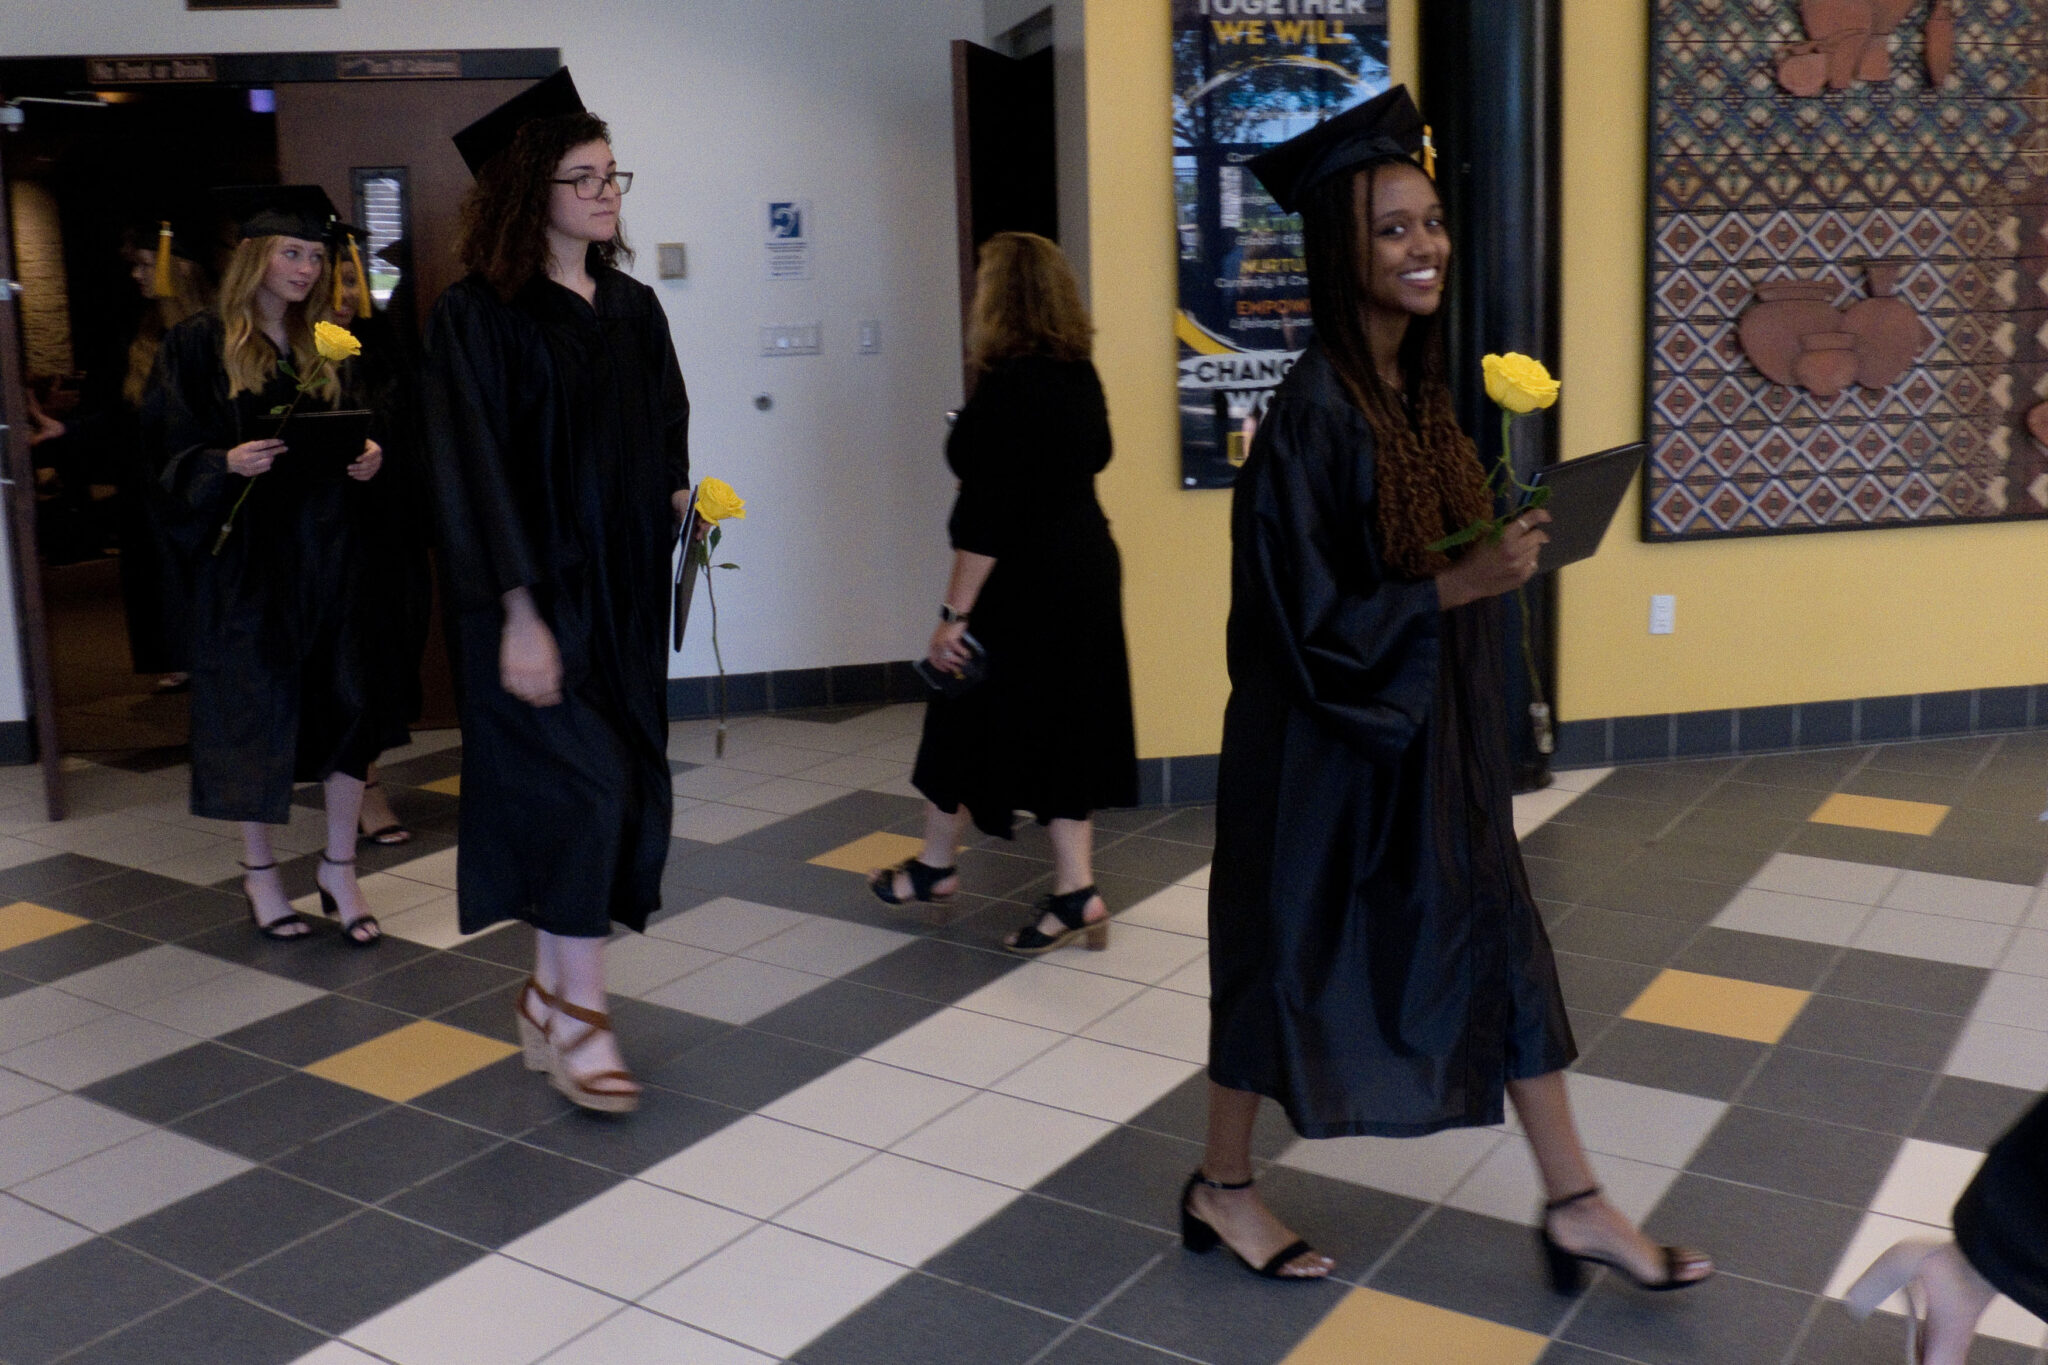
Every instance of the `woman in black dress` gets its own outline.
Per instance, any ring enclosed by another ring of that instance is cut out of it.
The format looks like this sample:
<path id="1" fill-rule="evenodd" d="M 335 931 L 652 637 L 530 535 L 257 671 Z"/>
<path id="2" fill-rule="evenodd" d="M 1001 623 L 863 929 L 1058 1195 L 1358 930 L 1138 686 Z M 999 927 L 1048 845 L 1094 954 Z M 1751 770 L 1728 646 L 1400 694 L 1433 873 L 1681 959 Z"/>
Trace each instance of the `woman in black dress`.
<path id="1" fill-rule="evenodd" d="M 930 699 L 912 782 L 927 799 L 924 847 L 918 856 L 872 874 L 870 884 L 885 903 L 946 901 L 958 888 L 955 858 L 967 813 L 988 834 L 1012 838 L 1013 811 L 1028 811 L 1047 826 L 1055 857 L 1055 880 L 1036 917 L 1003 940 L 1011 950 L 1035 956 L 1082 937 L 1091 949 L 1107 947 L 1108 909 L 1092 883 L 1092 811 L 1137 803 L 1135 744 L 1121 608 L 1119 555 L 1094 492 L 1094 479 L 1111 457 L 1111 436 L 1100 381 L 1090 360 L 1092 330 L 1072 271 L 1056 244 L 1033 234 L 1004 232 L 990 239 L 981 250 L 970 336 L 979 379 L 948 440 L 947 459 L 961 486 L 949 524 L 955 563 L 927 654 L 932 667 L 951 672 L 969 663 L 970 637 L 986 651 L 987 678 L 961 695 Z"/>
<path id="2" fill-rule="evenodd" d="M 262 420 L 294 403 L 300 378 L 320 377 L 298 401 L 300 411 L 334 407 L 356 395 L 355 362 L 323 372 L 312 325 L 329 279 L 325 238 L 332 206 L 319 188 L 284 186 L 246 192 L 240 243 L 223 276 L 218 309 L 181 322 L 163 339 L 155 383 L 165 487 L 190 510 L 185 551 L 195 566 L 191 724 L 193 814 L 240 822 L 246 852 L 244 893 L 257 928 L 276 940 L 304 937 L 311 927 L 292 912 L 274 856 L 269 826 L 288 821 L 294 782 L 321 781 L 325 788 L 327 842 L 316 876 L 322 905 L 354 946 L 371 946 L 381 936 L 354 877 L 356 830 L 365 774 L 380 749 L 363 631 L 361 488 L 381 467 L 381 450 L 372 440 L 342 477 L 292 463 L 289 425 L 275 440 Z"/>
<path id="3" fill-rule="evenodd" d="M 1316 339 L 1277 391 L 1234 492 L 1230 671 L 1210 899 L 1212 1018 L 1208 1151 L 1183 1192 L 1183 1234 L 1193 1250 L 1225 1244 L 1259 1274 L 1317 1279 L 1332 1267 L 1276 1219 L 1252 1187 L 1249 1141 L 1260 1096 L 1276 1098 L 1302 1136 L 1407 1136 L 1501 1122 L 1505 1089 L 1528 1133 L 1548 1201 L 1540 1232 L 1556 1288 L 1575 1288 L 1586 1260 L 1615 1266 L 1647 1288 L 1681 1288 L 1712 1273 L 1703 1255 L 1653 1245 L 1600 1195 L 1570 1115 L 1562 1071 L 1575 1054 L 1552 958 L 1513 836 L 1500 599 L 1532 577 L 1546 516 L 1535 512 L 1451 561 L 1428 545 L 1494 510 L 1475 449 L 1456 427 L 1433 319 L 1441 304 L 1450 249 L 1432 179 L 1413 163 L 1424 129 L 1406 90 L 1398 87 L 1259 157 L 1251 166 L 1284 211 L 1302 213 Z"/>
<path id="4" fill-rule="evenodd" d="M 464 207 L 463 256 L 472 273 L 441 296 L 430 329 L 429 429 L 464 747 L 458 878 L 461 929 L 471 933 L 512 917 L 536 927 L 536 965 L 517 1005 L 527 1062 L 576 1105 L 612 1113 L 636 1108 L 641 1088 L 625 1069 L 607 1016 L 603 949 L 614 922 L 639 931 L 658 906 L 672 811 L 665 710 L 667 613 L 671 555 L 688 494 L 688 403 L 665 315 L 652 291 L 613 267 L 623 252 L 618 206 L 632 176 L 616 170 L 605 123 L 584 110 L 564 69 L 456 137 L 479 181 Z"/>

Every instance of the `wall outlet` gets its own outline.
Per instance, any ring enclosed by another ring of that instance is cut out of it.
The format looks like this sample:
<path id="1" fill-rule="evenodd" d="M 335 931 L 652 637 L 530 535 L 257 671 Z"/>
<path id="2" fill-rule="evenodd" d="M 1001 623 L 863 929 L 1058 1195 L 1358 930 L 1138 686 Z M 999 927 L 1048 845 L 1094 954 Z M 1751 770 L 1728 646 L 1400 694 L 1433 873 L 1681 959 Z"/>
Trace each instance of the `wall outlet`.
<path id="1" fill-rule="evenodd" d="M 817 355 L 821 353 L 821 329 L 818 323 L 765 327 L 761 329 L 761 354 L 765 356 L 786 356 Z"/>
<path id="2" fill-rule="evenodd" d="M 687 257 L 685 245 L 680 243 L 662 243 L 657 245 L 657 257 L 658 277 L 664 280 L 678 280 L 687 278 Z"/>
<path id="3" fill-rule="evenodd" d="M 881 325 L 879 321 L 869 320 L 858 323 L 858 350 L 860 354 L 875 354 L 881 351 Z"/>
<path id="4" fill-rule="evenodd" d="M 1653 635 L 1669 635 L 1675 633 L 1675 595 L 1652 595 L 1650 599 L 1649 626 L 1649 633 Z"/>

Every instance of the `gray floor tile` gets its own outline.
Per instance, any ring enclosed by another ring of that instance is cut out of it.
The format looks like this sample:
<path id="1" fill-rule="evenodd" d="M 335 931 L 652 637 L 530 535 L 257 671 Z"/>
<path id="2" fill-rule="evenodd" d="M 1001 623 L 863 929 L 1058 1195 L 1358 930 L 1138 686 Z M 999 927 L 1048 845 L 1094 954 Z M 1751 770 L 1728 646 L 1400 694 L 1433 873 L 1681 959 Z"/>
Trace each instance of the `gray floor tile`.
<path id="1" fill-rule="evenodd" d="M 0 904 L 23 900 L 39 903 L 48 903 L 44 898 L 75 888 L 84 883 L 120 874 L 129 870 L 119 865 L 71 853 L 61 853 L 54 856 L 0 871 Z"/>
<path id="2" fill-rule="evenodd" d="M 637 1175 L 745 1116 L 743 1111 L 651 1086 L 644 1094 L 642 1106 L 629 1118 L 616 1118 L 574 1109 L 526 1133 L 521 1141 L 624 1175 Z"/>
<path id="3" fill-rule="evenodd" d="M 1582 1308 L 1562 1332 L 1563 1340 L 1648 1365 L 1751 1365 L 1781 1359 L 1790 1348 L 1813 1300 L 1809 1295 L 1732 1275 L 1717 1275 L 1700 1286 L 1673 1294 L 1646 1295 L 1609 1275 L 1586 1295 Z"/>
<path id="4" fill-rule="evenodd" d="M 1938 1077 L 1932 1073 L 1781 1046 L 1772 1052 L 1740 1097 L 1742 1103 L 1765 1109 L 1901 1135 L 1911 1129 Z"/>
<path id="5" fill-rule="evenodd" d="M 852 1055 L 867 1051 L 944 1008 L 939 1002 L 843 981 L 832 981 L 758 1018 L 748 1026 L 754 1029 Z"/>
<path id="6" fill-rule="evenodd" d="M 1537 1360 L 1537 1365 L 1624 1365 L 1624 1358 L 1604 1352 L 1599 1352 L 1561 1342 L 1554 1341 Z"/>
<path id="7" fill-rule="evenodd" d="M 373 1203 L 420 1183 L 482 1153 L 502 1141 L 496 1135 L 404 1106 L 395 1106 L 302 1147 L 271 1164 L 280 1171 L 356 1200 Z"/>
<path id="8" fill-rule="evenodd" d="M 1111 1131 L 1037 1185 L 1040 1194 L 1169 1233 L 1178 1233 L 1178 1200 L 1185 1178 L 1202 1160 L 1202 1145 L 1134 1128 L 1121 1127 Z"/>
<path id="9" fill-rule="evenodd" d="M 1691 925 L 1704 924 L 1721 911 L 1734 896 L 1737 888 L 1727 883 L 1690 880 L 1647 868 L 1638 862 L 1630 862 L 1598 881 L 1577 899 L 1580 903 L 1647 916 L 1655 916 Z"/>
<path id="10" fill-rule="evenodd" d="M 1523 851 L 1528 856 L 1571 862 L 1594 867 L 1616 868 L 1627 862 L 1639 852 L 1649 834 L 1631 835 L 1583 826 L 1557 824 L 1553 821 L 1538 828 L 1520 842 Z"/>
<path id="11" fill-rule="evenodd" d="M 1819 823 L 1808 823 L 1785 844 L 1783 852 L 1899 868 L 1911 868 L 1929 841 L 1922 836 Z"/>
<path id="12" fill-rule="evenodd" d="M 1848 774 L 1868 761 L 1875 750 L 1869 746 L 1853 746 L 1838 749 L 1790 754 L 1757 756 L 1745 760 L 1732 776 L 1739 780 L 1810 789 L 1824 793 L 1834 791 Z"/>
<path id="13" fill-rule="evenodd" d="M 1081 1328 L 1072 1332 L 1041 1358 L 1040 1365 L 1178 1365 L 1186 1359 L 1121 1338 L 1087 1328 Z"/>
<path id="14" fill-rule="evenodd" d="M 108 876 L 62 888 L 55 888 L 33 899 L 40 904 L 90 919 L 103 920 L 190 891 L 191 883 L 137 870 L 125 869 Z"/>
<path id="15" fill-rule="evenodd" d="M 1028 1193 L 923 1264 L 927 1272 L 1068 1318 L 1079 1318 L 1153 1258 L 1173 1246 L 1173 1239 L 1164 1233 Z"/>
<path id="16" fill-rule="evenodd" d="M 1883 1004 L 1955 1015 L 1967 1015 L 1972 1011 L 1990 975 L 1983 969 L 1855 949 L 1845 950 L 1816 988 L 1824 993 Z"/>
<path id="17" fill-rule="evenodd" d="M 1965 1078 L 1943 1076 L 1911 1136 L 1929 1141 L 1983 1152 L 2040 1097 L 2031 1092 Z"/>
<path id="18" fill-rule="evenodd" d="M 100 1237 L 0 1280 L 0 1359 L 15 1365 L 40 1365 L 202 1288 L 200 1282 Z"/>
<path id="19" fill-rule="evenodd" d="M 326 1332 L 340 1333 L 478 1260 L 484 1251 L 417 1224 L 372 1209 L 231 1276 L 222 1286 Z"/>
<path id="20" fill-rule="evenodd" d="M 1211 854 L 1207 847 L 1144 835 L 1131 835 L 1100 848 L 1094 855 L 1095 871 L 1159 883 L 1174 883 L 1210 862 Z"/>
<path id="21" fill-rule="evenodd" d="M 240 1051 L 204 1042 L 94 1084 L 80 1092 L 85 1097 L 152 1123 L 164 1124 L 291 1074 L 290 1069 Z"/>
<path id="22" fill-rule="evenodd" d="M 2048 848 L 2027 847 L 1949 838 L 1929 839 L 1918 851 L 1910 865 L 1913 870 L 2025 886 L 2038 885 L 2048 871 Z"/>
<path id="23" fill-rule="evenodd" d="M 1552 946 L 1558 951 L 1660 967 L 1668 964 L 1679 949 L 1698 931 L 1687 921 L 1605 909 L 1589 904 L 1578 908 L 1566 923 L 1551 929 Z"/>
<path id="24" fill-rule="evenodd" d="M 664 1063 L 733 1031 L 734 1025 L 664 1006 L 637 1000 L 615 997 L 610 1001 L 613 1020 L 630 1061 L 635 1067 L 648 1067 Z"/>
<path id="25" fill-rule="evenodd" d="M 1693 809 L 1680 818 L 1664 836 L 1665 840 L 1768 854 L 1782 849 L 1809 826 L 1804 820 L 1757 814 L 1736 810 L 1715 809 L 1702 806 Z"/>
<path id="26" fill-rule="evenodd" d="M 1608 774 L 1592 791 L 1592 795 L 1687 807 L 1722 786 L 1727 769 L 1725 765 L 1662 764 L 1621 767 Z"/>
<path id="27" fill-rule="evenodd" d="M 1868 1322 L 1857 1323 L 1837 1304 L 1824 1302 L 1817 1306 L 1809 1331 L 1791 1365 L 1887 1365 L 1905 1359 L 1906 1323 L 1903 1317 L 1888 1313 L 1875 1314 Z M 1970 1365 L 2037 1365 L 2041 1353 L 2017 1343 L 1979 1336 L 1969 1354 Z"/>
<path id="28" fill-rule="evenodd" d="M 507 1137 L 516 1137 L 571 1112 L 574 1106 L 550 1087 L 544 1076 L 526 1070 L 521 1057 L 511 1056 L 413 1100 L 411 1106 Z"/>
<path id="29" fill-rule="evenodd" d="M 506 1042 L 517 1042 L 519 1038 L 514 1016 L 518 998 L 524 988 L 525 974 L 512 970 L 499 979 L 505 983 L 494 989 L 431 1014 L 436 1021 Z M 488 970 L 488 965 L 473 959 L 463 959 L 475 968 Z M 394 1008 L 400 1007 L 386 999 L 380 1002 Z M 613 999 L 615 1021 L 619 998 Z"/>
<path id="30" fill-rule="evenodd" d="M 1940 776 L 1881 767 L 1875 755 L 1871 763 L 1844 779 L 1839 789 L 1846 793 L 1903 801 L 1950 805 L 1956 804 L 1965 786 L 1960 775 Z"/>
<path id="31" fill-rule="evenodd" d="M 99 967 L 159 945 L 153 940 L 95 922 L 80 926 L 0 953 L 0 971 L 38 982 L 49 983 L 70 975 Z"/>
<path id="32" fill-rule="evenodd" d="M 1592 829 L 1642 840 L 1653 839 L 1679 815 L 1690 800 L 1679 802 L 1641 799 L 1610 794 L 1604 782 L 1601 787 L 1580 797 L 1550 818 L 1553 823 Z"/>
<path id="33" fill-rule="evenodd" d="M 481 1245 L 499 1247 L 619 1183 L 618 1175 L 519 1143 L 506 1143 L 387 1202 L 391 1211 Z"/>
<path id="34" fill-rule="evenodd" d="M 111 927 L 166 942 L 175 942 L 246 919 L 246 905 L 239 897 L 213 889 L 183 885 L 181 893 L 107 916 L 102 922 Z"/>
<path id="35" fill-rule="evenodd" d="M 464 940 L 448 952 L 508 966 L 522 972 L 531 971 L 535 958 L 535 931 L 526 923 L 513 923 L 487 934 Z"/>
<path id="36" fill-rule="evenodd" d="M 208 1280 L 217 1280 L 302 1238 L 321 1230 L 360 1210 L 355 1202 L 259 1167 L 119 1228 L 113 1235 L 116 1241 Z"/>
<path id="37" fill-rule="evenodd" d="M 1098 1312 L 1091 1326 L 1218 1365 L 1267 1365 L 1280 1359 L 1327 1314 L 1348 1291 L 1348 1286 L 1329 1280 L 1279 1286 L 1246 1273 L 1234 1260 L 1218 1255 L 1200 1257 L 1175 1250 Z"/>
<path id="38" fill-rule="evenodd" d="M 1179 808 L 1158 822 L 1145 827 L 1144 832 L 1148 837 L 1200 845 L 1205 848 L 1213 848 L 1215 837 L 1215 807 L 1210 805 Z"/>
<path id="39" fill-rule="evenodd" d="M 735 1029 L 660 1066 L 643 1070 L 641 1080 L 739 1109 L 758 1109 L 846 1062 L 843 1054 L 748 1029 Z"/>
<path id="40" fill-rule="evenodd" d="M 267 1161 L 389 1106 L 385 1100 L 299 1072 L 294 1073 L 193 1114 L 172 1125 L 175 1131 L 257 1161 Z"/>
<path id="41" fill-rule="evenodd" d="M 1628 963 L 1560 951 L 1556 955 L 1556 963 L 1564 996 L 1569 1006 L 1617 1016 L 1634 1001 L 1657 975 L 1657 968 L 1646 964 Z"/>
<path id="42" fill-rule="evenodd" d="M 1838 951 L 1834 946 L 1762 934 L 1708 927 L 1702 928 L 1669 965 L 1691 972 L 1804 990 L 1815 989 L 1833 963 Z"/>
<path id="43" fill-rule="evenodd" d="M 1024 1365 L 1060 1335 L 1067 1324 L 1057 1318 L 928 1276 L 913 1272 L 791 1357 L 792 1365 L 956 1365 L 964 1343 L 971 1343 L 975 1365 Z"/>
<path id="44" fill-rule="evenodd" d="M 948 1004 L 954 1002 L 1020 966 L 1023 959 L 928 939 L 907 945 L 847 976 L 845 980 Z"/>
<path id="45" fill-rule="evenodd" d="M 1428 1205 L 1406 1197 L 1286 1167 L 1273 1166 L 1259 1174 L 1259 1188 L 1266 1201 L 1300 1237 L 1335 1261 L 1334 1277 L 1359 1284 L 1392 1247 L 1430 1210 Z"/>
<path id="46" fill-rule="evenodd" d="M 1874 752 L 1867 767 L 1871 769 L 1954 777 L 1969 776 L 1999 749 L 2001 741 L 1993 736 L 1950 740 L 1932 740 L 1884 746 Z"/>
<path id="47" fill-rule="evenodd" d="M 1408 1238 L 1368 1283 L 1371 1288 L 1544 1335 L 1552 1333 L 1571 1305 L 1570 1299 L 1551 1292 L 1529 1228 L 1455 1209 L 1439 1208 Z"/>
<path id="48" fill-rule="evenodd" d="M 472 958 L 435 953 L 348 988 L 347 995 L 417 1016 L 437 1015 L 462 1003 L 494 991 L 519 986 L 525 973 Z"/>
<path id="49" fill-rule="evenodd" d="M 211 1287 L 66 1358 L 77 1365 L 285 1365 L 323 1343 L 326 1338 L 282 1317 Z"/>
<path id="50" fill-rule="evenodd" d="M 1925 1070 L 1940 1070 L 1965 1022 L 1962 1018 L 1822 994 L 1812 997 L 1780 1041 L 1786 1045 Z"/>
<path id="51" fill-rule="evenodd" d="M 344 990 L 435 951 L 422 945 L 388 936 L 369 949 L 352 947 L 332 921 L 316 915 L 309 917 L 315 931 L 294 941 L 280 942 L 263 937 L 245 923 L 228 924 L 184 939 L 181 945 L 324 990 Z"/>
<path id="52" fill-rule="evenodd" d="M 1887 1175 L 1900 1147 L 1900 1137 L 1737 1105 L 1730 1108 L 1696 1154 L 1688 1167 L 1694 1172 L 1810 1198 L 1857 1207 L 1866 1206 Z"/>
<path id="53" fill-rule="evenodd" d="M 2029 782 L 2025 806 L 2019 809 L 1985 808 L 1966 804 L 1953 808 L 1937 830 L 1936 839 L 1942 842 L 1953 840 L 1978 843 L 2011 845 L 2029 849 L 2048 848 L 2048 823 L 2039 819 L 2040 809 L 2048 803 L 2048 793 L 2040 789 L 2040 784 Z M 1965 803 L 1972 799 L 1972 793 L 1965 792 Z"/>
<path id="54" fill-rule="evenodd" d="M 1197 1143 L 1205 1141 L 1209 1085 L 1206 1075 L 1199 1074 L 1182 1083 L 1128 1122 L 1131 1127 L 1149 1130 Z M 1260 1104 L 1253 1129 L 1252 1150 L 1255 1160 L 1274 1160 L 1298 1139 L 1279 1104 L 1268 1101 Z"/>
<path id="55" fill-rule="evenodd" d="M 1613 869 L 1605 866 L 1586 864 L 1535 854 L 1524 844 L 1521 850 L 1525 870 L 1533 892 L 1537 897 L 1565 903 L 1577 903 L 1582 896 L 1592 891 Z"/>
<path id="56" fill-rule="evenodd" d="M 1813 1293 L 1823 1290 L 1863 1215 L 1859 1208 L 1819 1201 L 1694 1174 L 1681 1175 L 1643 1226 L 1646 1233 L 1656 1239 L 1700 1248 L 1712 1256 L 1718 1269 L 1726 1274 Z"/>
<path id="57" fill-rule="evenodd" d="M 1745 847 L 1721 842 L 1702 842 L 1694 839 L 1673 837 L 1659 840 L 1649 845 L 1625 866 L 1624 870 L 1649 869 L 1692 880 L 1738 886 L 1745 884 L 1767 863 L 1771 855 L 1769 850 Z"/>
<path id="58" fill-rule="evenodd" d="M 1767 1050 L 1762 1044 L 1619 1018 L 1577 1062 L 1574 1069 L 1593 1075 L 1720 1100 L 1733 1099 Z"/>
<path id="59" fill-rule="evenodd" d="M 406 1014 L 332 994 L 222 1036 L 217 1042 L 295 1067 L 305 1066 L 413 1022 Z"/>
<path id="60" fill-rule="evenodd" d="M 1723 811 L 1805 822 L 1826 796 L 1821 790 L 1745 780 L 1739 776 L 1720 784 L 1704 795 L 1699 804 L 1702 809 Z"/>

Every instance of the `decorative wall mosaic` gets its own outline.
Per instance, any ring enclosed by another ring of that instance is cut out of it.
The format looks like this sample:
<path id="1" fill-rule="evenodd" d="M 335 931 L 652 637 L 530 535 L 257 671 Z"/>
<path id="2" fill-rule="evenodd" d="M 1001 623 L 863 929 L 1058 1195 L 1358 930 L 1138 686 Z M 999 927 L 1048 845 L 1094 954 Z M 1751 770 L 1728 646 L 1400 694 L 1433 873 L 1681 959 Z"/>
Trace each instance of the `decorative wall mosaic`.
<path id="1" fill-rule="evenodd" d="M 2048 0 L 1919 0 L 1887 39 L 1890 61 L 1861 60 L 1849 86 L 1801 98 L 1780 85 L 1780 65 L 1813 42 L 1813 0 L 1653 0 L 1649 414 L 1652 445 L 1645 510 L 1645 538 L 1666 540 L 2048 516 L 2048 445 L 2029 430 L 2028 411 L 2048 398 Z M 1746 311 L 1772 301 L 1789 318 L 1789 300 L 1839 309 L 1842 325 L 1788 321 L 1765 365 L 1792 382 L 1773 382 L 1745 352 L 1740 324 Z M 1884 341 L 1857 330 L 1878 293 L 1887 293 Z M 1912 309 L 1923 330 L 1903 326 L 1894 299 Z M 1929 62 L 1928 32 L 1954 56 Z"/>

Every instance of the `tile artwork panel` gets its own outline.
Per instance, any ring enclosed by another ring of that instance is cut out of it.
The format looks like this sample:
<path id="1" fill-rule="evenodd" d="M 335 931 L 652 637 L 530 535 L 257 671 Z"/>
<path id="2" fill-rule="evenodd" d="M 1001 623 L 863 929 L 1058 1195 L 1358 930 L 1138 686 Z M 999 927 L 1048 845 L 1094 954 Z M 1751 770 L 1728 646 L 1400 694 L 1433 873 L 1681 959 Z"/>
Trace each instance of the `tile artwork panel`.
<path id="1" fill-rule="evenodd" d="M 2048 449 L 2028 431 L 2028 412 L 2048 400 L 2048 0 L 1973 0 L 1954 6 L 1953 70 L 1938 89 L 1930 86 L 1925 41 L 1929 7 L 1915 2 L 1889 40 L 1889 76 L 1801 99 L 1779 85 L 1779 63 L 1808 36 L 1795 0 L 1655 0 L 1653 8 L 1648 381 L 1651 451 L 1645 501 L 1644 538 L 1656 541 L 2048 516 Z M 1769 380 L 1743 352 L 1737 323 L 1766 281 L 1825 282 L 1842 310 L 1870 296 L 1868 266 L 1896 268 L 1896 290 L 1936 338 L 1889 389 L 1847 386 L 1831 399 Z"/>

